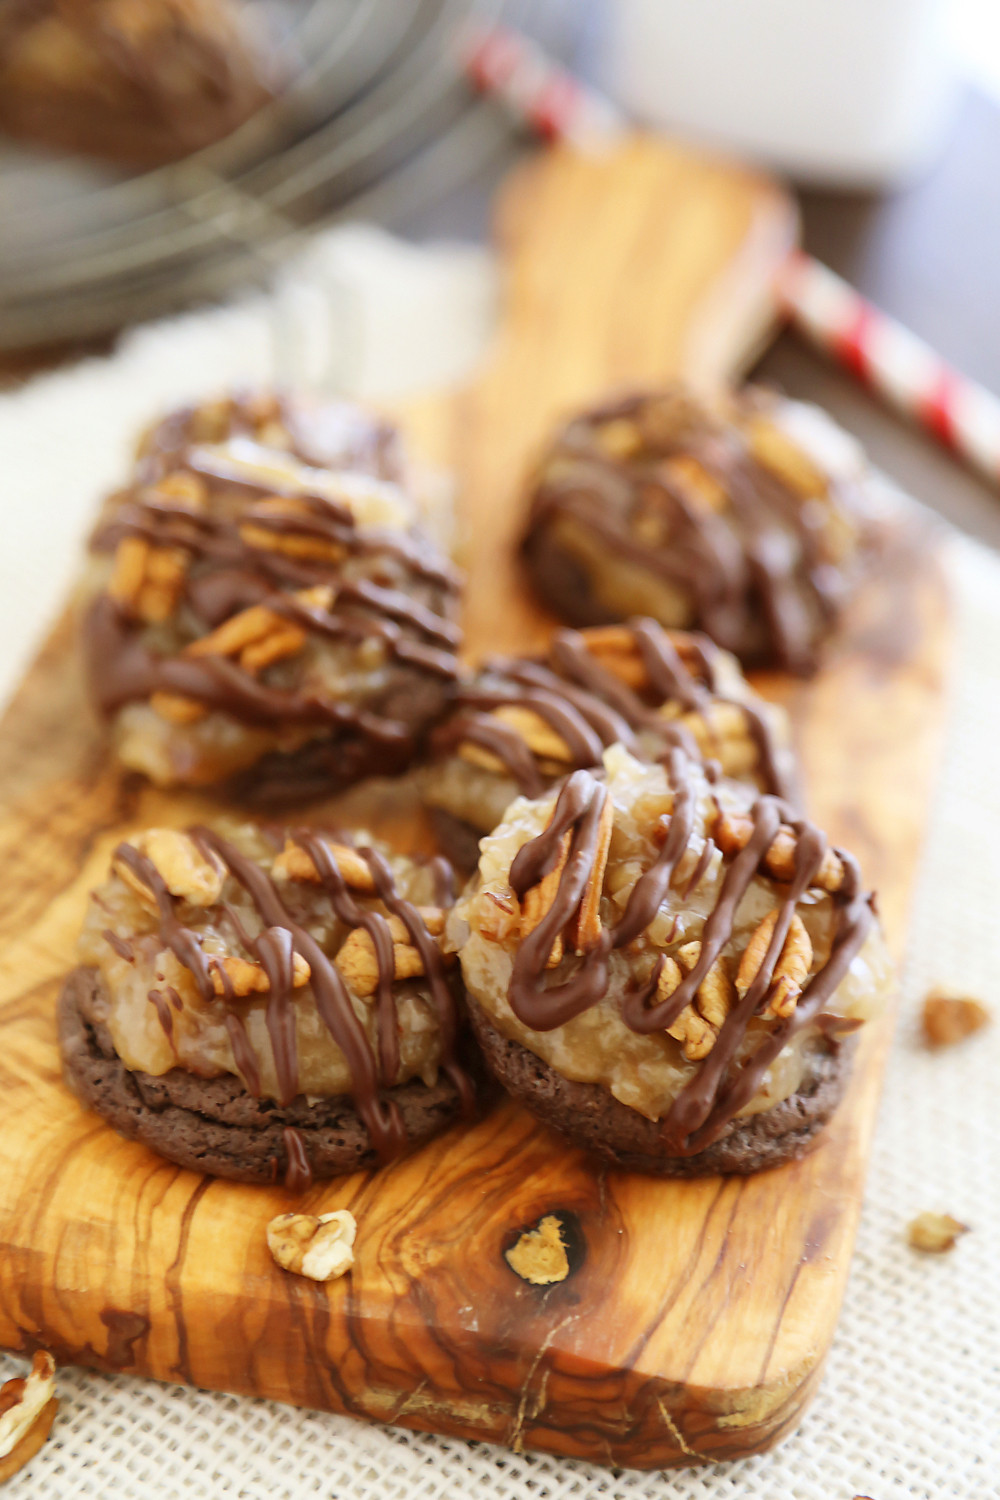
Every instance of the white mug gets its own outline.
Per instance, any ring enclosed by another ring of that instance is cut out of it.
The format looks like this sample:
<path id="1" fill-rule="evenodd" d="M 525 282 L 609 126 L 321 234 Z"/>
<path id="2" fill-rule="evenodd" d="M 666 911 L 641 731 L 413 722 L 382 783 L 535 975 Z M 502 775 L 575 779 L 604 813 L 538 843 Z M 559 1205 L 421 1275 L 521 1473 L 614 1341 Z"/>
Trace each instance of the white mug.
<path id="1" fill-rule="evenodd" d="M 608 86 L 617 99 L 638 118 L 725 147 L 803 180 L 873 187 L 899 181 L 926 167 L 943 140 L 954 88 L 945 36 L 946 0 L 613 0 L 609 8 Z"/>

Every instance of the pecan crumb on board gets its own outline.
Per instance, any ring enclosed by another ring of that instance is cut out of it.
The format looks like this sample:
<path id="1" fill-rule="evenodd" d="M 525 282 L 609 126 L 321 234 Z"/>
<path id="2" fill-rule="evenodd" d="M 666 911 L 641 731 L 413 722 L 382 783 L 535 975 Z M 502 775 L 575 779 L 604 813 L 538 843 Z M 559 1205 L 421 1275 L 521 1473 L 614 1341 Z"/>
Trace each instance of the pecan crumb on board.
<path id="1" fill-rule="evenodd" d="M 908 1241 L 912 1248 L 931 1253 L 942 1253 L 952 1249 L 960 1236 L 970 1230 L 968 1226 L 948 1215 L 925 1211 L 912 1220 L 908 1227 Z"/>
<path id="2" fill-rule="evenodd" d="M 25 1377 L 8 1380 L 0 1388 L 0 1484 L 4 1483 L 25 1467 L 40 1449 L 48 1437 L 58 1408 L 58 1401 L 55 1396 L 55 1362 L 48 1352 L 40 1350 L 35 1353 L 29 1374 Z"/>
<path id="3" fill-rule="evenodd" d="M 924 1000 L 921 1018 L 924 1038 L 928 1046 L 935 1048 L 952 1045 L 975 1033 L 989 1024 L 991 1017 L 989 1010 L 978 999 L 949 993 L 943 989 L 937 988 L 930 991 Z"/>

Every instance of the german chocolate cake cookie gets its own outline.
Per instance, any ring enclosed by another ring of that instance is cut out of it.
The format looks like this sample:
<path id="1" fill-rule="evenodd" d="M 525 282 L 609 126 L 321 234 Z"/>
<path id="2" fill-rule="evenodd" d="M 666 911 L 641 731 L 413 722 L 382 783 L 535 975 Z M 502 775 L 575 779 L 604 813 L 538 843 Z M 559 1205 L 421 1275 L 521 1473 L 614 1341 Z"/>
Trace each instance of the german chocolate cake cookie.
<path id="1" fill-rule="evenodd" d="M 399 771 L 409 764 L 427 725 L 443 712 L 456 677 L 458 578 L 449 562 L 416 526 L 416 507 L 405 485 L 395 432 L 377 419 L 340 402 L 316 406 L 257 396 L 176 413 L 151 431 L 142 445 L 133 483 L 110 499 L 92 540 L 91 600 L 83 627 L 88 673 L 95 704 L 111 724 L 115 747 L 123 763 L 162 786 L 215 784 L 240 776 L 240 789 L 264 796 L 334 792 L 362 776 Z"/>
<path id="2" fill-rule="evenodd" d="M 109 878 L 92 895 L 78 948 L 80 966 L 69 978 L 60 1001 L 60 1035 L 65 1075 L 72 1090 L 123 1135 L 140 1140 L 174 1162 L 215 1175 L 256 1183 L 284 1179 L 290 1187 L 371 1165 L 435 1135 L 472 1106 L 472 1085 L 457 1056 L 459 975 L 454 959 L 442 953 L 442 935 L 451 898 L 451 872 L 442 860 L 416 862 L 340 835 L 298 830 L 279 837 L 247 824 L 225 829 L 148 829 L 114 850 Z"/>
<path id="3" fill-rule="evenodd" d="M 539 597 L 573 625 L 601 624 L 648 614 L 670 628 L 699 628 L 746 663 L 809 673 L 857 583 L 871 525 L 869 472 L 858 446 L 821 411 L 753 388 L 708 402 L 676 388 L 632 396 L 576 416 L 555 437 L 530 481 L 530 510 L 522 554 Z"/>
<path id="4" fill-rule="evenodd" d="M 147 167 L 187 155 L 229 134 L 271 98 L 261 39 L 254 34 L 249 7 L 234 0 L 4 0 L 0 5 L 0 128 L 23 139 L 66 151 L 79 152 L 132 166 Z"/>
<path id="5" fill-rule="evenodd" d="M 493 658 L 456 690 L 456 707 L 431 735 L 429 763 L 421 773 L 422 791 L 443 848 L 454 863 L 470 871 L 478 860 L 478 839 L 498 826 L 508 805 L 518 794 L 534 798 L 571 770 L 600 766 L 604 750 L 619 742 L 642 760 L 656 759 L 672 744 L 763 791 L 797 801 L 797 778 L 786 715 L 754 694 L 734 658 L 697 633 L 669 632 L 647 618 L 619 626 L 557 631 L 544 658 Z"/>
<path id="6" fill-rule="evenodd" d="M 483 841 L 479 870 L 451 918 L 450 941 L 458 948 L 476 1035 L 491 1069 L 509 1092 L 570 1141 L 621 1167 L 668 1176 L 750 1172 L 803 1155 L 837 1104 L 849 1064 L 844 1039 L 878 1010 L 892 981 L 892 969 L 855 862 L 777 798 L 706 777 L 703 767 L 675 746 L 660 764 L 643 764 L 618 745 L 605 753 L 603 771 L 578 771 L 540 798 L 515 800 L 502 825 Z"/>

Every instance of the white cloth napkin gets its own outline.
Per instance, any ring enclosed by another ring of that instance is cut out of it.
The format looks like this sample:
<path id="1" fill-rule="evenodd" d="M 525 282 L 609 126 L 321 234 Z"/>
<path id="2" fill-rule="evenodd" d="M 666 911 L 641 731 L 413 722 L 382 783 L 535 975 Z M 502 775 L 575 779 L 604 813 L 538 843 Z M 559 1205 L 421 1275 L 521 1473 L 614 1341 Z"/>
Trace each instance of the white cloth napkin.
<path id="1" fill-rule="evenodd" d="M 958 611 L 958 644 L 944 768 L 935 798 L 912 920 L 902 1011 L 887 1079 L 858 1244 L 841 1323 L 821 1389 L 800 1429 L 774 1454 L 709 1469 L 656 1474 L 624 1472 L 376 1426 L 270 1403 L 67 1369 L 58 1372 L 61 1409 L 50 1441 L 5 1493 L 9 1496 L 109 1497 L 119 1500 L 306 1500 L 466 1500 L 471 1492 L 503 1500 L 631 1500 L 669 1495 L 693 1500 L 983 1500 L 1000 1496 L 1000 925 L 1000 774 L 1000 559 L 975 543 L 955 539 L 949 559 Z M 116 356 L 41 379 L 0 400 L 4 486 L 0 628 L 8 684 L 67 587 L 97 494 L 120 476 L 134 427 L 164 407 L 236 382 L 289 375 L 300 354 L 313 378 L 369 396 L 396 393 L 401 372 L 415 386 L 458 376 L 482 346 L 495 296 L 495 275 L 483 251 L 416 250 L 360 228 L 326 237 L 275 295 L 132 334 Z M 953 1050 L 930 1055 L 919 1043 L 915 1018 L 924 992 L 937 981 L 959 986 L 993 1006 L 997 1024 Z M 949 1256 L 921 1256 L 906 1246 L 906 1223 L 925 1208 L 946 1211 L 973 1227 Z M 23 1362 L 0 1356 L 0 1378 L 23 1370 Z"/>

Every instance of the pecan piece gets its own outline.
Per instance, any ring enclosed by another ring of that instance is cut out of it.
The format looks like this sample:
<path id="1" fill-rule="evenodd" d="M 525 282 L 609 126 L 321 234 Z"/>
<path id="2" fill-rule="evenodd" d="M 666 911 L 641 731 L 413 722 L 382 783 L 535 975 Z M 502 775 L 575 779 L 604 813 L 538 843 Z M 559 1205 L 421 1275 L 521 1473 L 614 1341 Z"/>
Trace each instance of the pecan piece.
<path id="1" fill-rule="evenodd" d="M 281 528 L 281 520 L 307 520 L 312 514 L 310 507 L 302 501 L 291 497 L 273 496 L 255 503 L 239 526 L 239 535 L 246 545 L 255 549 L 279 553 L 298 560 L 334 563 L 341 561 L 347 555 L 344 546 L 326 537 Z"/>
<path id="2" fill-rule="evenodd" d="M 564 1281 L 568 1276 L 571 1268 L 559 1218 L 554 1213 L 543 1217 L 535 1227 L 524 1231 L 513 1245 L 504 1251 L 504 1257 L 511 1269 L 523 1280 L 532 1285 L 546 1286 Z"/>
<path id="3" fill-rule="evenodd" d="M 199 721 L 205 717 L 208 711 L 202 703 L 192 698 L 162 691 L 155 691 L 150 698 L 150 706 L 159 716 L 179 726 L 185 726 Z"/>
<path id="4" fill-rule="evenodd" d="M 222 442 L 228 435 L 235 404 L 230 398 L 219 398 L 202 404 L 191 414 L 189 431 L 193 442 L 200 443 Z"/>
<path id="5" fill-rule="evenodd" d="M 140 832 L 130 840 L 131 846 L 149 859 L 159 873 L 171 895 L 202 908 L 212 907 L 219 899 L 225 879 L 225 868 L 215 855 L 205 851 L 185 832 L 168 828 L 151 828 Z M 112 861 L 113 870 L 146 904 L 156 908 L 155 894 L 122 859 Z"/>
<path id="6" fill-rule="evenodd" d="M 633 632 L 627 626 L 612 626 L 587 627 L 581 633 L 588 651 L 599 663 L 627 686 L 640 691 L 649 687 L 648 674 L 636 644 Z"/>
<path id="7" fill-rule="evenodd" d="M 749 447 L 754 459 L 802 497 L 821 496 L 827 494 L 828 486 L 826 478 L 801 447 L 788 437 L 782 429 L 762 416 L 755 416 L 748 422 L 746 433 Z"/>
<path id="8" fill-rule="evenodd" d="M 58 1401 L 55 1396 L 55 1363 L 49 1352 L 38 1350 L 34 1356 L 28 1377 L 10 1379 L 0 1387 L 0 1485 L 24 1468 L 40 1449 L 49 1435 L 58 1407 Z"/>
<path id="9" fill-rule="evenodd" d="M 258 962 L 231 955 L 209 955 L 208 964 L 215 993 L 219 997 L 245 998 L 254 994 L 267 994 L 270 989 L 270 982 L 263 966 Z M 300 988 L 307 984 L 311 976 L 310 965 L 297 951 L 293 956 L 293 988 Z"/>
<path id="10" fill-rule="evenodd" d="M 793 1013 L 813 958 L 812 943 L 800 917 L 793 913 L 786 937 L 774 966 L 766 1004 L 761 1015 L 785 1018 Z M 741 957 L 736 979 L 736 989 L 741 997 L 747 993 L 759 973 L 771 942 L 780 909 L 775 907 L 758 925 Z"/>
<path id="11" fill-rule="evenodd" d="M 256 670 L 281 657 L 294 654 L 304 646 L 307 637 L 305 629 L 291 621 L 278 610 L 262 605 L 253 605 L 233 616 L 207 635 L 191 643 L 185 650 L 185 654 L 194 657 L 214 654 L 239 658 L 241 664 L 248 670 Z M 321 585 L 292 593 L 290 598 L 308 608 L 330 610 L 335 595 L 331 586 Z M 260 649 L 276 637 L 281 640 L 282 649 L 276 653 L 272 648 L 265 652 Z M 254 659 L 261 658 L 255 667 Z"/>
<path id="12" fill-rule="evenodd" d="M 539 759 L 556 762 L 561 767 L 572 763 L 572 754 L 564 739 L 553 729 L 540 713 L 523 705 L 511 704 L 501 706 L 491 712 L 490 717 L 512 729 L 520 736 L 531 753 Z M 458 748 L 458 755 L 467 762 L 491 771 L 505 774 L 506 768 L 500 758 L 484 747 L 469 741 L 463 741 Z"/>
<path id="13" fill-rule="evenodd" d="M 614 825 L 614 803 L 610 794 L 606 794 L 600 816 L 592 871 L 583 894 L 578 912 L 572 927 L 571 940 L 578 953 L 586 953 L 595 947 L 601 939 L 600 903 Z"/>
<path id="14" fill-rule="evenodd" d="M 526 891 L 521 904 L 521 934 L 522 940 L 533 932 L 550 910 L 557 894 L 564 869 L 567 863 L 571 844 L 571 835 L 567 832 L 560 841 L 558 857 L 553 867 L 538 884 Z M 554 968 L 561 962 L 564 954 L 564 942 L 561 934 L 556 934 L 547 961 L 547 968 Z"/>
<path id="15" fill-rule="evenodd" d="M 750 732 L 745 712 L 738 703 L 719 700 L 708 705 L 704 712 L 692 711 L 682 714 L 676 721 L 691 734 L 703 758 L 718 759 L 726 775 L 737 776 L 745 774 L 754 769 L 760 760 L 760 753 L 756 742 Z"/>
<path id="16" fill-rule="evenodd" d="M 363 857 L 354 848 L 326 841 L 326 846 L 346 885 L 351 889 L 367 894 L 375 893 L 375 881 L 370 869 Z M 322 879 L 309 852 L 290 839 L 286 839 L 285 846 L 272 865 L 272 875 L 279 879 L 320 884 Z"/>
<path id="17" fill-rule="evenodd" d="M 147 623 L 161 623 L 174 613 L 184 584 L 189 555 L 185 549 L 173 547 L 155 547 L 143 537 L 131 535 L 123 538 L 116 549 L 112 573 L 108 585 L 108 594 L 123 609 L 136 618 Z"/>
<path id="18" fill-rule="evenodd" d="M 686 500 L 699 510 L 719 513 L 727 509 L 729 503 L 726 489 L 692 455 L 678 454 L 665 461 L 663 467 L 666 478 L 679 488 Z"/>
<path id="19" fill-rule="evenodd" d="M 353 1215 L 346 1209 L 316 1216 L 307 1214 L 289 1213 L 277 1216 L 268 1223 L 266 1231 L 267 1244 L 273 1258 L 281 1268 L 319 1282 L 326 1282 L 345 1274 L 354 1263 L 353 1247 L 356 1237 L 357 1225 Z"/>
<path id="20" fill-rule="evenodd" d="M 356 928 L 349 933 L 335 959 L 336 966 L 353 992 L 361 998 L 367 998 L 375 994 L 378 987 L 379 965 L 374 943 L 370 933 L 365 928 Z M 410 934 L 404 922 L 394 914 L 387 918 L 393 945 L 393 981 L 417 977 L 424 975 L 423 957 L 410 940 Z M 444 930 L 445 914 L 440 908 L 418 908 L 419 914 L 431 936 L 440 936 Z"/>
<path id="21" fill-rule="evenodd" d="M 601 450 L 610 457 L 619 460 L 626 460 L 638 452 L 643 446 L 642 434 L 636 424 L 628 418 L 622 417 L 605 421 L 595 428 L 594 435 L 597 443 Z"/>
<path id="22" fill-rule="evenodd" d="M 123 538 L 116 548 L 108 592 L 118 605 L 136 618 L 148 623 L 160 623 L 170 618 L 176 609 L 183 591 L 190 559 L 190 552 L 184 547 L 155 545 L 143 536 L 130 535 Z M 162 478 L 149 493 L 157 500 L 175 501 L 188 510 L 198 511 L 205 507 L 207 491 L 197 476 L 178 471 Z"/>
<path id="23" fill-rule="evenodd" d="M 255 674 L 275 662 L 297 654 L 307 644 L 307 630 L 268 605 L 253 605 L 232 616 L 207 635 L 197 639 L 184 648 L 183 655 L 194 658 L 212 655 L 236 658 L 245 671 Z M 172 722 L 183 725 L 196 722 L 208 713 L 207 707 L 196 700 L 180 695 L 157 692 L 151 696 L 150 702 L 155 711 Z M 333 602 L 333 590 L 326 585 L 294 592 L 290 597 L 309 608 L 329 609 Z"/>
<path id="24" fill-rule="evenodd" d="M 735 1000 L 734 987 L 721 958 L 713 963 L 699 986 L 694 1000 L 685 1007 L 666 1032 L 682 1043 L 683 1056 L 690 1061 L 697 1061 L 707 1056 L 714 1046 L 720 1030 Z M 690 974 L 694 969 L 701 955 L 701 943 L 695 939 L 678 949 L 673 960 L 665 957 L 658 982 L 657 1000 L 668 998 L 681 982 L 682 972 Z"/>
<path id="25" fill-rule="evenodd" d="M 927 1045 L 935 1048 L 954 1044 L 986 1026 L 991 1019 L 989 1010 L 979 1001 L 973 998 L 954 995 L 936 988 L 925 997 L 922 1010 L 922 1028 Z"/>
<path id="26" fill-rule="evenodd" d="M 912 1220 L 908 1227 L 908 1241 L 912 1248 L 931 1253 L 943 1253 L 951 1250 L 960 1236 L 970 1230 L 968 1226 L 948 1215 L 925 1211 Z"/>
<path id="27" fill-rule="evenodd" d="M 747 846 L 753 833 L 753 821 L 748 815 L 725 812 L 720 809 L 711 830 L 712 838 L 725 855 L 734 855 Z M 772 878 L 780 882 L 793 880 L 797 842 L 794 830 L 786 825 L 782 825 L 762 860 L 763 867 Z M 843 863 L 834 850 L 828 848 L 825 852 L 819 868 L 810 884 L 834 894 L 842 887 L 845 876 Z"/>

